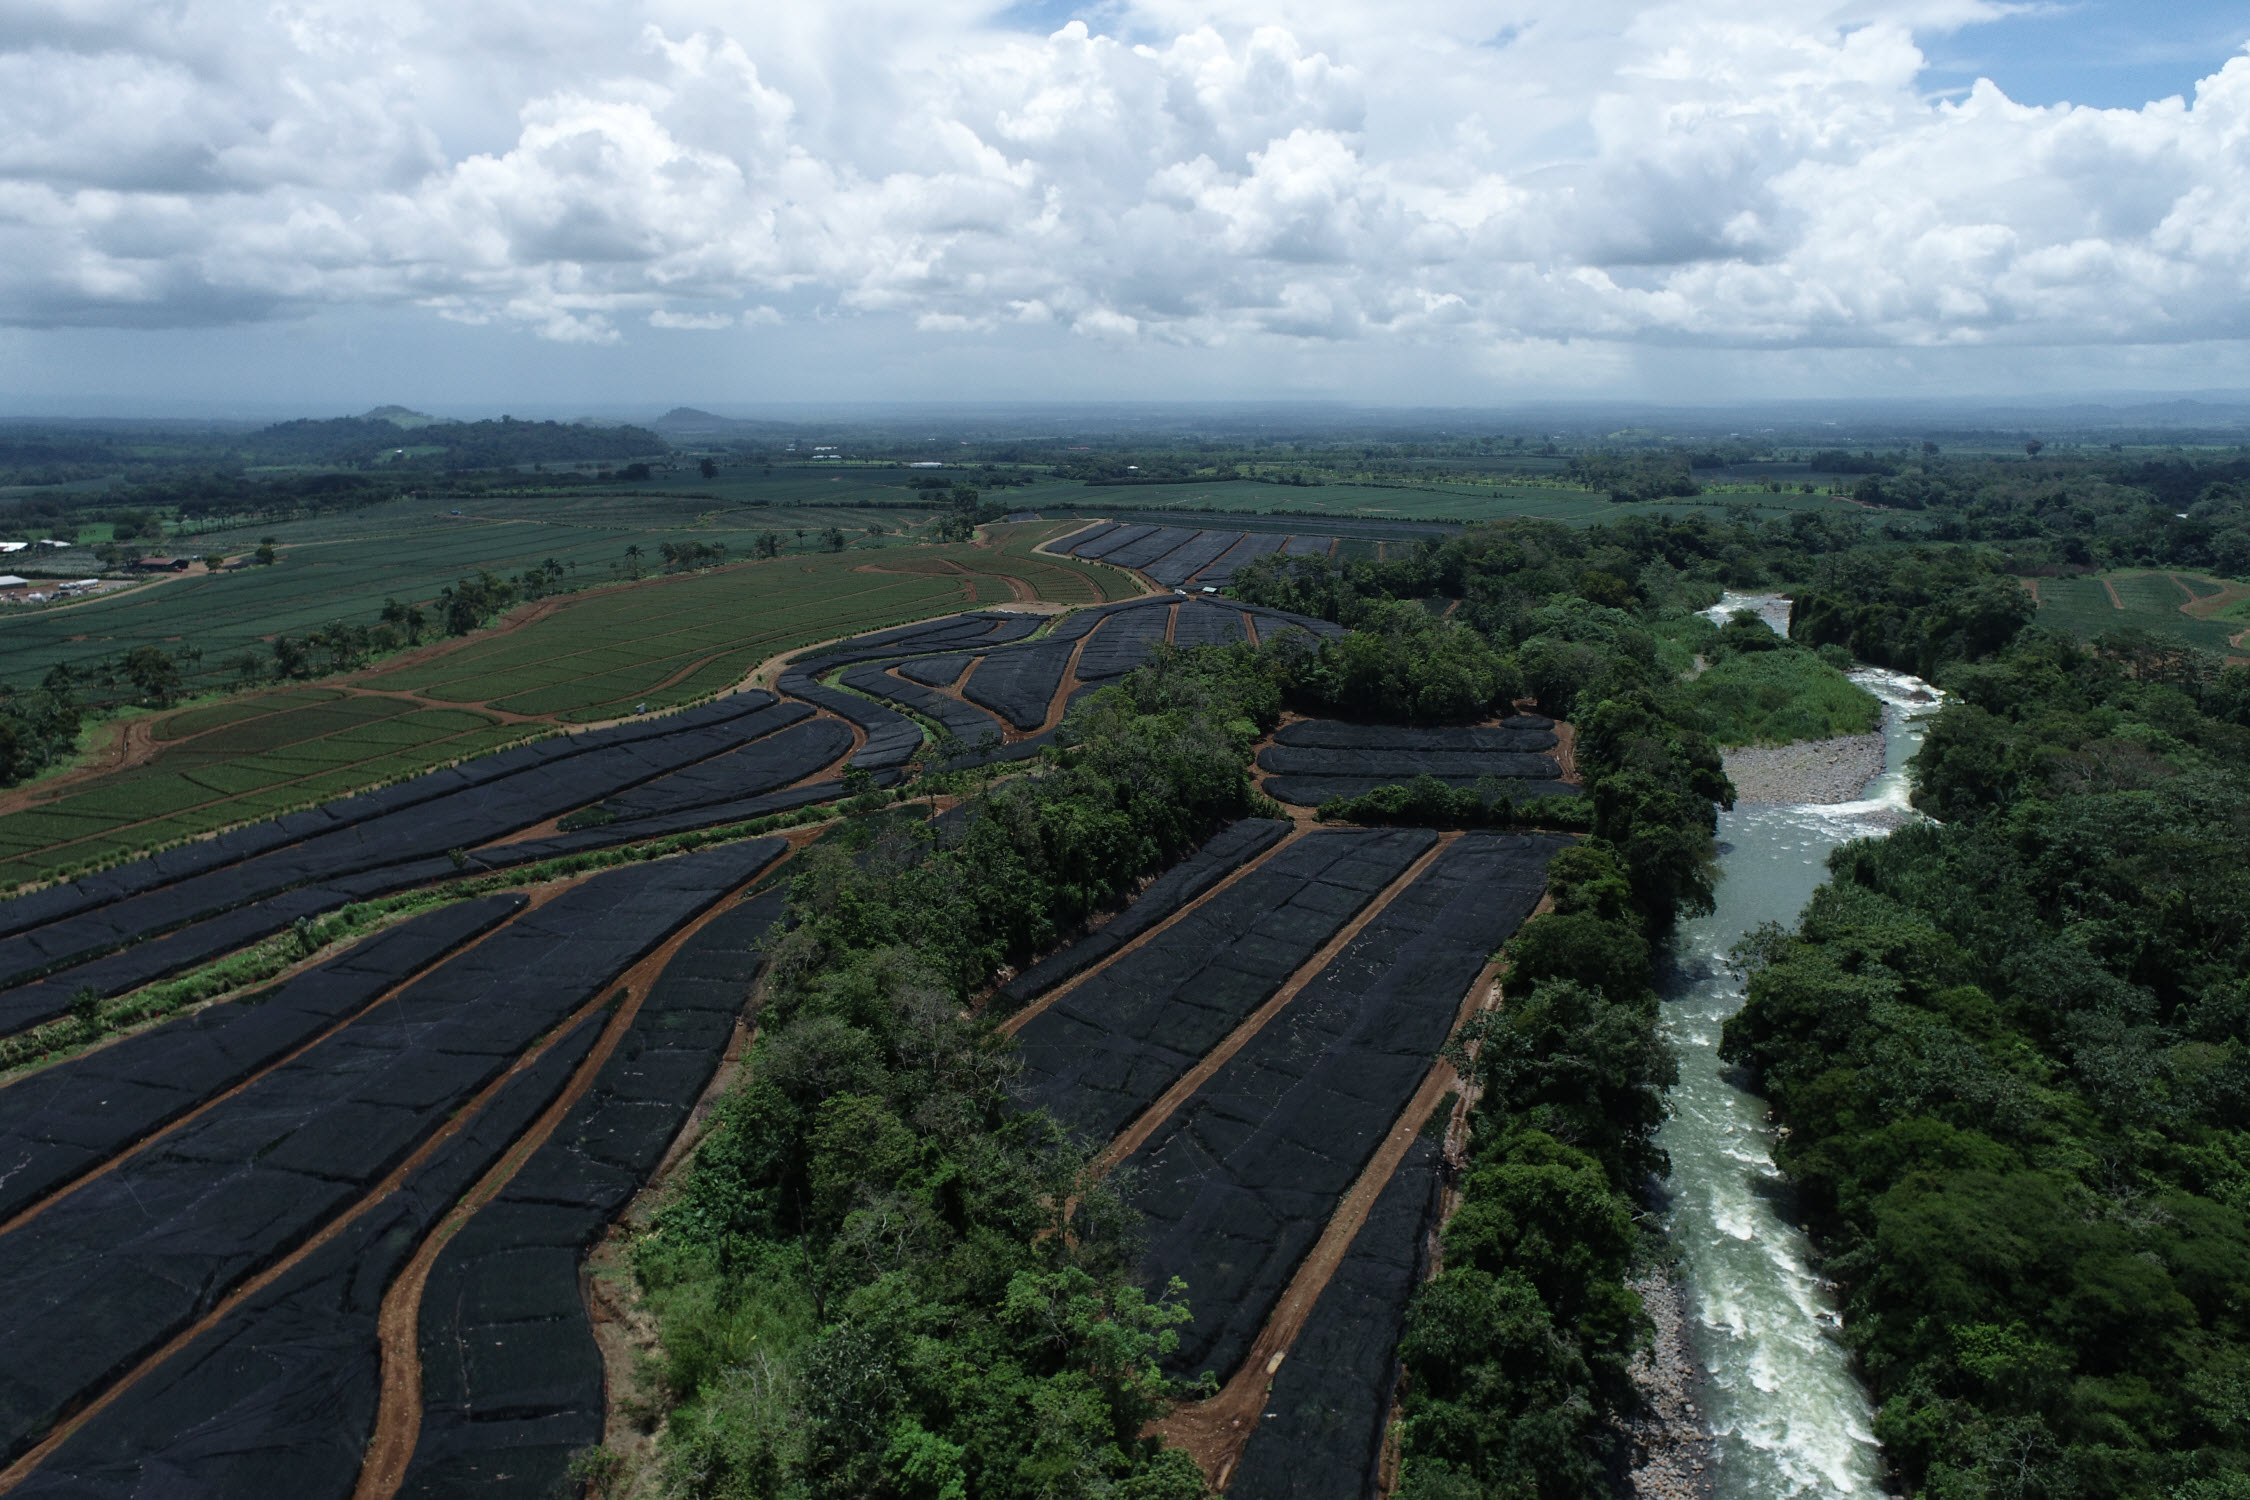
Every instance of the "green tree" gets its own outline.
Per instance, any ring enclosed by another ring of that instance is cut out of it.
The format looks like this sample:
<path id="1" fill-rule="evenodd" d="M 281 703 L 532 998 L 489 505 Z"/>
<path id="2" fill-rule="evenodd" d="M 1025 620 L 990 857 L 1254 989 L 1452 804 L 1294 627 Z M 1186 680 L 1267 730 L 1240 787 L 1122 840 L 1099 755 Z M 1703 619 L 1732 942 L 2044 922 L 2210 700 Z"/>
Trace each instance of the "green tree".
<path id="1" fill-rule="evenodd" d="M 171 654 L 154 645 L 141 645 L 129 651 L 124 660 L 124 672 L 144 700 L 159 705 L 169 703 L 180 689 L 181 679 L 178 663 Z"/>

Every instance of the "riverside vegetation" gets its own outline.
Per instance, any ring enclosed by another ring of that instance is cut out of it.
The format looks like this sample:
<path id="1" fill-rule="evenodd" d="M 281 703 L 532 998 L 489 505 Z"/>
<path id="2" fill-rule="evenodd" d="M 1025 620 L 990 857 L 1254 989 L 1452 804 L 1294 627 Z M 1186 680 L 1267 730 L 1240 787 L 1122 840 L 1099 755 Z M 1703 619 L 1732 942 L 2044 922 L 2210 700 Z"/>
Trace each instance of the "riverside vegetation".
<path id="1" fill-rule="evenodd" d="M 2059 634 L 2030 630 L 1988 659 L 1940 675 L 1951 694 L 1914 766 L 1916 804 L 1943 821 L 1841 849 L 1796 932 L 1768 930 L 1746 945 L 1750 998 L 1723 1036 L 1726 1055 L 1752 1068 L 1788 1130 L 1777 1153 L 1846 1293 L 1846 1331 L 1880 1399 L 1876 1433 L 1903 1479 L 1931 1497 L 2160 1497 L 2213 1500 L 2250 1494 L 2250 1053 L 2250 895 L 2240 857 L 2250 827 L 2250 675 L 2168 642 L 2124 636 L 2086 648 Z"/>

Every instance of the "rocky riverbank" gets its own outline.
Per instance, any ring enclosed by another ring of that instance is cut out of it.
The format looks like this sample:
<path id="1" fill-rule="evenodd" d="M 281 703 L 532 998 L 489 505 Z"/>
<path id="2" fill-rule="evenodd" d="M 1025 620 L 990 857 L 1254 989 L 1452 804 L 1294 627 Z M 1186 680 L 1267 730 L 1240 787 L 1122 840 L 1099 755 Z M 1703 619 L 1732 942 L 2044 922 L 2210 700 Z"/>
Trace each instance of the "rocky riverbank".
<path id="1" fill-rule="evenodd" d="M 1860 800 L 1866 786 L 1885 768 L 1885 738 L 1879 731 L 1866 734 L 1777 746 L 1745 747 L 1724 752 L 1725 770 L 1737 789 L 1738 804 L 1836 804 Z"/>
<path id="2" fill-rule="evenodd" d="M 1713 1443 L 1696 1393 L 1704 1377 L 1688 1339 L 1686 1293 L 1677 1275 L 1663 1271 L 1632 1282 L 1656 1328 L 1654 1342 L 1635 1362 L 1631 1375 L 1643 1401 L 1639 1413 L 1619 1424 L 1629 1449 L 1631 1468 L 1619 1490 L 1620 1500 L 1705 1500 L 1713 1491 Z"/>

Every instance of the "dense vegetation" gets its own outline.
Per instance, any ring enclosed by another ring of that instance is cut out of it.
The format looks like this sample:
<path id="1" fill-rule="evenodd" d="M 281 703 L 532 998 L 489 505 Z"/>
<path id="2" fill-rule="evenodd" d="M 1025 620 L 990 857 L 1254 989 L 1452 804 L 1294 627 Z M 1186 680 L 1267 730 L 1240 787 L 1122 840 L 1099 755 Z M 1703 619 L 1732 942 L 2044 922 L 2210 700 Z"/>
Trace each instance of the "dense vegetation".
<path id="1" fill-rule="evenodd" d="M 1881 702 L 1849 681 L 1843 670 L 1851 665 L 1850 654 L 1832 645 L 1818 651 L 1778 634 L 1746 610 L 1700 641 L 1708 665 L 1689 680 L 1683 694 L 1714 739 L 1723 746 L 1778 744 L 1871 732 L 1881 724 Z"/>
<path id="2" fill-rule="evenodd" d="M 1204 1493 L 1193 1462 L 1139 1435 L 1170 1394 L 1155 1365 L 1186 1312 L 1176 1290 L 1150 1298 L 1137 1288 L 1132 1216 L 1044 1116 L 1013 1113 L 1004 1098 L 1008 1053 L 965 1008 L 1006 958 L 1035 950 L 1251 805 L 1248 748 L 1279 711 L 1278 687 L 1256 652 L 1239 648 L 1170 655 L 1082 706 L 1071 721 L 1071 747 L 1030 773 L 976 793 L 938 823 L 873 824 L 809 852 L 789 890 L 795 927 L 773 953 L 748 1081 L 729 1096 L 681 1191 L 637 1245 L 635 1269 L 660 1322 L 665 1354 L 649 1396 L 673 1410 L 664 1461 L 672 1492 L 696 1496 L 1094 1496 L 1162 1500 Z"/>
<path id="3" fill-rule="evenodd" d="M 2035 630 L 1986 661 L 1955 666 L 1942 681 L 1959 698 L 1941 713 L 1915 765 L 1917 803 L 1945 821 L 1843 848 L 1796 933 L 1769 930 L 1746 946 L 1750 1000 L 1725 1032 L 1725 1054 L 1752 1067 L 1788 1128 L 1779 1155 L 1847 1293 L 1847 1329 L 1881 1401 L 1877 1433 L 1907 1482 L 1932 1497 L 2219 1497 L 2250 1493 L 2250 1329 L 2242 1294 L 2250 1284 L 2250 888 L 2240 856 L 2250 833 L 2250 675 L 2165 643 L 2124 637 L 2090 648 Z"/>

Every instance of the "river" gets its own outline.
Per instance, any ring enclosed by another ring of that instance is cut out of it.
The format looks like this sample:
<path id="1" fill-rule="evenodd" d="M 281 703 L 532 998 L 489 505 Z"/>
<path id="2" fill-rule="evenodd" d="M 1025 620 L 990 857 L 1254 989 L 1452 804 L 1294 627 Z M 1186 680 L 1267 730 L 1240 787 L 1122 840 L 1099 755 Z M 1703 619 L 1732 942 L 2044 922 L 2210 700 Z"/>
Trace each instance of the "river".
<path id="1" fill-rule="evenodd" d="M 1851 675 L 1887 704 L 1885 769 L 1858 802 L 1835 805 L 1748 806 L 1720 815 L 1720 878 L 1713 915 L 1682 924 L 1664 994 L 1661 1029 L 1679 1056 L 1680 1076 L 1659 1141 L 1671 1156 L 1664 1220 L 1684 1273 L 1691 1343 L 1708 1379 L 1699 1394 L 1714 1436 L 1713 1463 L 1705 1474 L 1719 1500 L 1787 1500 L 1795 1496 L 1874 1497 L 1885 1494 L 1869 1400 L 1839 1339 L 1837 1308 L 1806 1236 L 1790 1215 L 1787 1187 L 1771 1158 L 1773 1135 L 1763 1100 L 1738 1088 L 1717 1056 L 1721 1025 L 1743 1002 L 1743 983 L 1727 966 L 1727 954 L 1742 936 L 1768 920 L 1790 926 L 1826 874 L 1826 855 L 1845 841 L 1887 832 L 1909 818 L 1905 767 L 1921 741 L 1921 717 L 1935 707 L 1926 683 L 1871 668 Z M 1729 596 L 1715 613 L 1748 606 L 1773 619 L 1772 601 Z"/>

